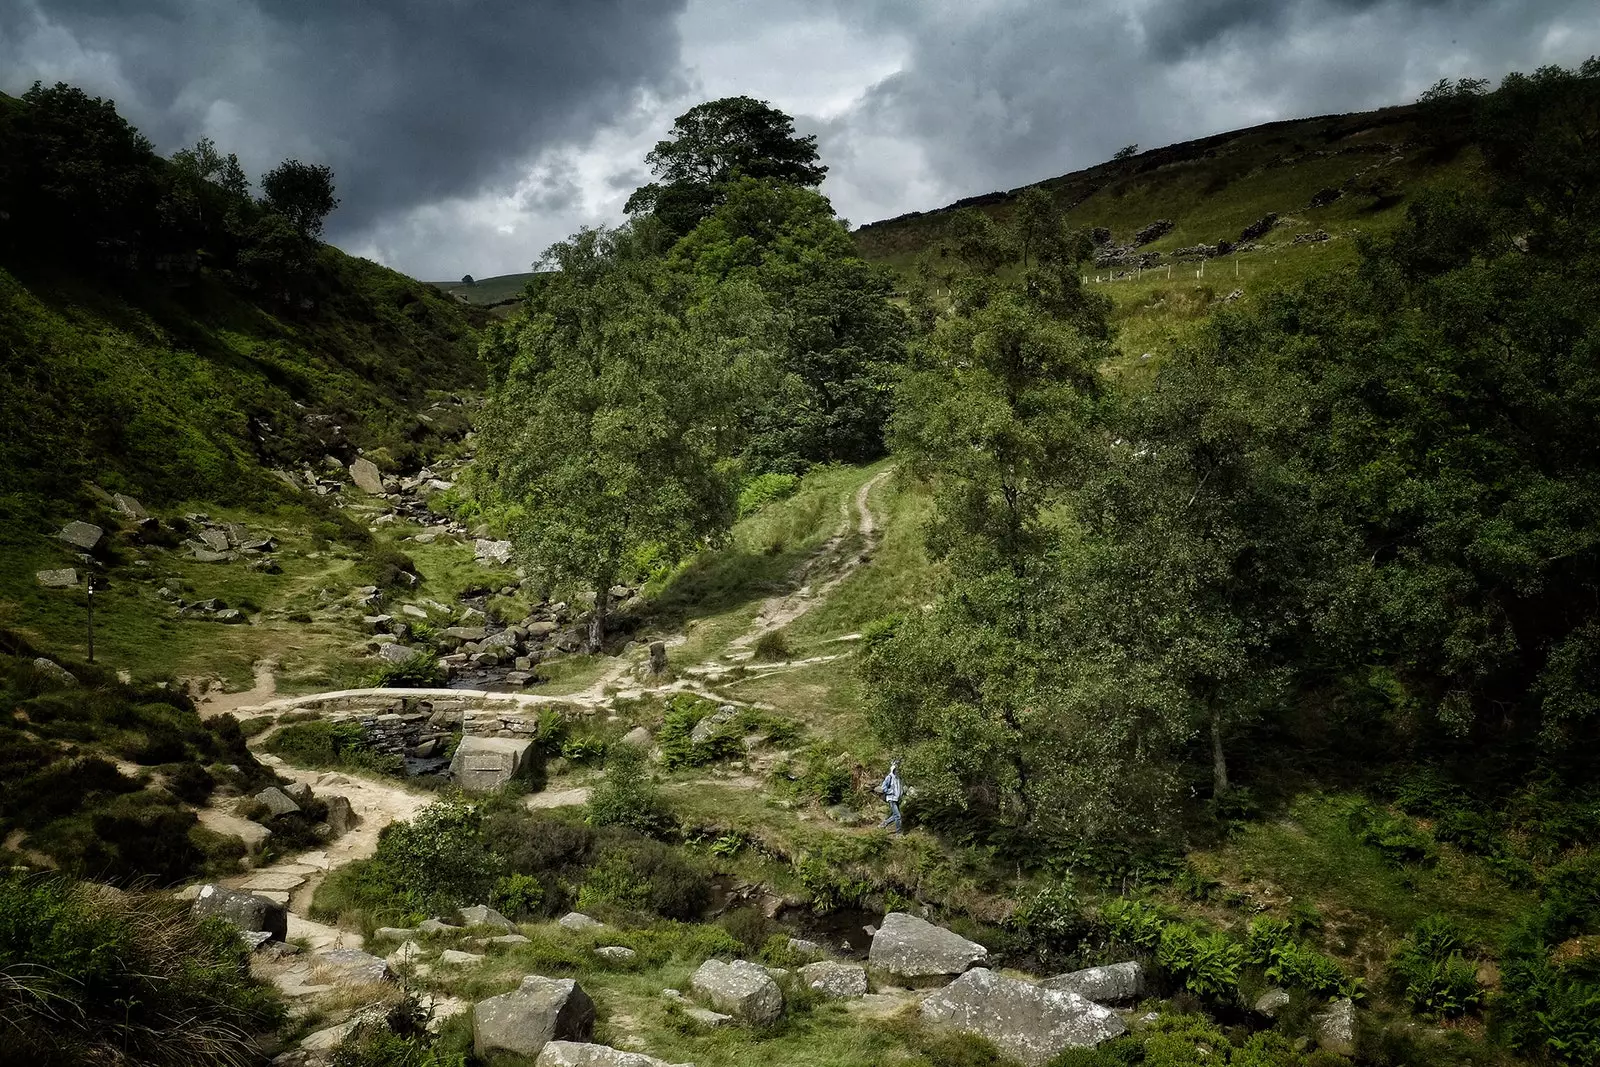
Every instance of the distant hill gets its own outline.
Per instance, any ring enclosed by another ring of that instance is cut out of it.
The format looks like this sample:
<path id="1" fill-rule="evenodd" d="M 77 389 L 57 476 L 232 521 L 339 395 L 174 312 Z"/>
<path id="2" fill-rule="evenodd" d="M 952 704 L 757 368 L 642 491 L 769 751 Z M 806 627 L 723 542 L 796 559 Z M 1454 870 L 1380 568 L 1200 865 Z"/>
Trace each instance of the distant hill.
<path id="1" fill-rule="evenodd" d="M 537 277 L 537 273 L 520 273 L 477 279 L 471 282 L 460 281 L 431 283 L 437 288 L 465 303 L 480 306 L 492 306 L 514 302 L 520 297 L 530 281 Z"/>
<path id="2" fill-rule="evenodd" d="M 1390 221 L 1389 213 L 1416 185 L 1457 176 L 1468 162 L 1465 136 L 1443 136 L 1429 121 L 1437 116 L 1420 105 L 1405 105 L 1371 112 L 1282 121 L 1178 143 L 1033 184 L 1052 192 L 1075 226 L 1109 228 L 1113 243 L 1131 242 L 1136 232 L 1160 219 L 1170 219 L 1172 230 L 1141 248 L 1166 253 L 1204 243 L 1238 240 L 1245 228 L 1271 212 L 1279 214 L 1279 225 L 1331 231 L 1367 228 Z M 968 206 L 1003 220 L 1024 187 L 969 197 L 933 211 L 915 212 L 860 227 L 854 234 L 864 257 L 905 268 L 935 238 L 952 212 Z"/>

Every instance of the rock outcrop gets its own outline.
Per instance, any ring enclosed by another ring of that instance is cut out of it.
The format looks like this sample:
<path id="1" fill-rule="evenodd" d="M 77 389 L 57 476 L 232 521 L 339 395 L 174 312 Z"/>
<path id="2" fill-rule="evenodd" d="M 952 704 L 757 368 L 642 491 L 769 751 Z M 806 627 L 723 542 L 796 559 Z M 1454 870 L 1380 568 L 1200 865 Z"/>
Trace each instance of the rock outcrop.
<path id="1" fill-rule="evenodd" d="M 459 908 L 459 915 L 463 925 L 467 927 L 490 926 L 508 932 L 516 932 L 516 925 L 495 910 L 483 905 Z"/>
<path id="2" fill-rule="evenodd" d="M 538 1057 L 549 1042 L 556 1040 L 587 1042 L 592 1035 L 596 1008 L 586 992 L 571 979 L 555 979 L 528 974 L 515 991 L 481 1001 L 473 1009 L 474 1050 L 481 1060 L 505 1053 L 531 1058 Z"/>
<path id="3" fill-rule="evenodd" d="M 1314 1016 L 1318 1047 L 1337 1055 L 1349 1057 L 1355 1055 L 1356 1035 L 1355 1030 L 1356 1012 L 1354 1003 L 1350 998 L 1342 997 L 1333 1001 L 1328 1011 Z"/>
<path id="4" fill-rule="evenodd" d="M 272 940 L 283 941 L 287 936 L 287 911 L 284 905 L 251 893 L 235 892 L 214 884 L 200 887 L 192 905 L 192 913 L 199 918 L 218 917 L 226 920 L 243 931 L 262 931 L 270 934 Z"/>
<path id="5" fill-rule="evenodd" d="M 924 1020 L 983 1037 L 1028 1067 L 1040 1067 L 1068 1048 L 1091 1047 L 1125 1032 L 1126 1027 L 1115 1012 L 1068 991 L 1047 989 L 979 967 L 924 1000 L 920 1010 Z"/>
<path id="6" fill-rule="evenodd" d="M 727 962 L 709 958 L 691 977 L 690 990 L 717 1011 L 725 1013 L 751 1025 L 769 1025 L 781 1017 L 784 1007 L 782 991 L 763 967 L 744 960 Z"/>
<path id="7" fill-rule="evenodd" d="M 864 996 L 869 987 L 865 968 L 861 964 L 833 961 L 823 961 L 799 967 L 798 973 L 802 981 L 808 986 L 836 999 L 852 999 Z"/>
<path id="8" fill-rule="evenodd" d="M 557 1040 L 548 1042 L 541 1051 L 535 1062 L 535 1067 L 694 1067 L 690 1064 L 674 1065 L 655 1057 L 639 1053 L 620 1050 L 605 1045 Z"/>
<path id="9" fill-rule="evenodd" d="M 868 959 L 870 967 L 904 979 L 923 979 L 955 976 L 987 961 L 988 952 L 984 946 L 908 913 L 892 912 L 885 916 L 882 925 L 873 936 Z"/>
<path id="10" fill-rule="evenodd" d="M 385 495 L 385 489 L 379 468 L 371 461 L 365 458 L 358 458 L 348 466 L 351 478 L 358 488 L 372 495 Z"/>
<path id="11" fill-rule="evenodd" d="M 463 738 L 452 760 L 450 768 L 453 779 L 464 791 L 479 793 L 498 790 L 512 780 L 524 767 L 533 744 L 530 740 L 468 736 Z"/>
<path id="12" fill-rule="evenodd" d="M 1068 991 L 1100 1004 L 1112 1004 L 1134 1000 L 1144 991 L 1144 967 L 1137 960 L 1120 963 L 1083 969 L 1045 979 L 1038 984 L 1043 988 Z"/>

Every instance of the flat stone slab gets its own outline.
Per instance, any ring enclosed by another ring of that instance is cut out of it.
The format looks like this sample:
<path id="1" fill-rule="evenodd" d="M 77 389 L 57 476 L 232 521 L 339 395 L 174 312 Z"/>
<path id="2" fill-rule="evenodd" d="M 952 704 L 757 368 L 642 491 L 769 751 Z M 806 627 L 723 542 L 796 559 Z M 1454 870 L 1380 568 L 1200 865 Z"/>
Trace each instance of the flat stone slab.
<path id="1" fill-rule="evenodd" d="M 312 957 L 312 964 L 326 974 L 330 974 L 341 983 L 375 982 L 391 980 L 393 975 L 387 962 L 383 959 L 355 949 L 335 948 L 316 953 Z"/>
<path id="2" fill-rule="evenodd" d="M 79 581 L 78 572 L 72 568 L 38 570 L 36 573 L 36 580 L 39 585 L 48 588 L 63 588 L 76 587 Z"/>
<path id="3" fill-rule="evenodd" d="M 478 1002 L 473 1009 L 474 1051 L 481 1060 L 507 1053 L 530 1058 L 538 1056 L 546 1044 L 553 1040 L 587 1041 L 592 1035 L 596 1008 L 587 993 L 571 979 L 554 979 L 537 975 L 527 975 L 516 990 Z"/>
<path id="4" fill-rule="evenodd" d="M 655 1057 L 639 1053 L 626 1051 L 599 1044 L 554 1040 L 546 1044 L 535 1061 L 535 1067 L 694 1067 L 690 1064 L 674 1065 Z"/>
<path id="5" fill-rule="evenodd" d="M 533 745 L 532 739 L 467 736 L 462 739 L 451 762 L 451 776 L 464 791 L 478 793 L 495 791 L 508 784 L 524 767 Z"/>
<path id="6" fill-rule="evenodd" d="M 869 965 L 875 969 L 908 979 L 931 978 L 957 975 L 987 961 L 988 949 L 949 930 L 904 912 L 892 912 L 885 916 L 882 925 L 873 936 L 869 952 Z"/>
<path id="7" fill-rule="evenodd" d="M 1116 1012 L 1069 991 L 1047 989 L 1029 982 L 1008 978 L 983 967 L 966 972 L 949 985 L 927 996 L 920 1009 L 923 1020 L 986 1038 L 1003 1052 L 1030 1067 L 1041 1067 L 1066 1049 L 1092 1047 L 1126 1032 L 1126 1027 Z"/>
<path id="8" fill-rule="evenodd" d="M 1135 960 L 1120 963 L 1084 969 L 1044 979 L 1038 984 L 1043 988 L 1070 991 L 1097 1003 L 1109 1004 L 1134 1000 L 1144 991 L 1144 966 Z"/>
<path id="9" fill-rule="evenodd" d="M 798 972 L 801 979 L 811 988 L 837 999 L 854 999 L 865 995 L 868 990 L 868 981 L 865 967 L 859 964 L 834 961 L 823 961 L 802 966 Z"/>
<path id="10" fill-rule="evenodd" d="M 483 962 L 487 957 L 483 955 L 448 948 L 439 954 L 438 961 L 441 965 L 452 966 L 471 966 Z"/>
<path id="11" fill-rule="evenodd" d="M 293 891 L 306 883 L 306 876 L 302 874 L 271 868 L 258 871 L 241 884 L 239 888 L 250 892 L 269 891 Z"/>
<path id="12" fill-rule="evenodd" d="M 57 535 L 59 539 L 86 552 L 94 549 L 104 535 L 102 528 L 92 524 L 75 520 L 66 524 Z"/>

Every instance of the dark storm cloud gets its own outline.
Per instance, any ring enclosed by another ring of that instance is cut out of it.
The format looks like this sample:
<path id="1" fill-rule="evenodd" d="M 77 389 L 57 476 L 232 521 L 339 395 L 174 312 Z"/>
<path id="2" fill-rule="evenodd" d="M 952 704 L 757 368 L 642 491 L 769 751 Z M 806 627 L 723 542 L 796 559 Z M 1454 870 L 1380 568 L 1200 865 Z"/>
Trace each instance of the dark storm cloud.
<path id="1" fill-rule="evenodd" d="M 343 206 L 331 222 L 337 232 L 353 232 L 390 212 L 478 190 L 486 184 L 512 178 L 512 168 L 538 150 L 581 138 L 629 107 L 638 90 L 671 88 L 677 77 L 677 19 L 685 0 L 104 0 L 0 0 L 0 73 L 13 93 L 34 77 L 61 78 L 116 97 L 120 109 L 168 152 L 210 131 L 225 150 L 236 150 L 257 171 L 288 155 L 329 163 L 335 169 Z M 530 198 L 544 211 L 572 202 L 570 189 L 545 187 Z"/>
<path id="2" fill-rule="evenodd" d="M 1600 46 L 1600 4 L 1586 0 L 1095 0 L 1067 4 L 996 0 L 946 4 L 905 0 L 839 0 L 832 9 L 874 33 L 900 32 L 910 49 L 902 70 L 872 87 L 853 108 L 823 124 L 822 145 L 836 176 L 829 183 L 835 200 L 862 220 L 938 205 L 956 197 L 1009 188 L 1100 162 L 1131 141 L 1150 147 L 1280 118 L 1364 109 L 1405 102 L 1439 77 L 1498 76 L 1548 63 L 1576 64 Z"/>

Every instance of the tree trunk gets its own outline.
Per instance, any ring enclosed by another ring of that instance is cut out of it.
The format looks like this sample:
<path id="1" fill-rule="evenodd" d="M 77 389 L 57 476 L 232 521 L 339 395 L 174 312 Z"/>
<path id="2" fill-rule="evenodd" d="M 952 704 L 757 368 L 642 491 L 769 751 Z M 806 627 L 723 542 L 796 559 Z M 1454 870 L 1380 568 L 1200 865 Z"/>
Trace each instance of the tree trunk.
<path id="1" fill-rule="evenodd" d="M 610 597 L 608 584 L 599 584 L 595 592 L 595 602 L 589 618 L 587 634 L 586 651 L 593 655 L 601 652 Z"/>
<path id="2" fill-rule="evenodd" d="M 1227 767 L 1222 739 L 1221 718 L 1220 709 L 1213 707 L 1211 714 L 1211 733 L 1214 777 L 1214 795 L 1219 798 L 1229 790 Z"/>

